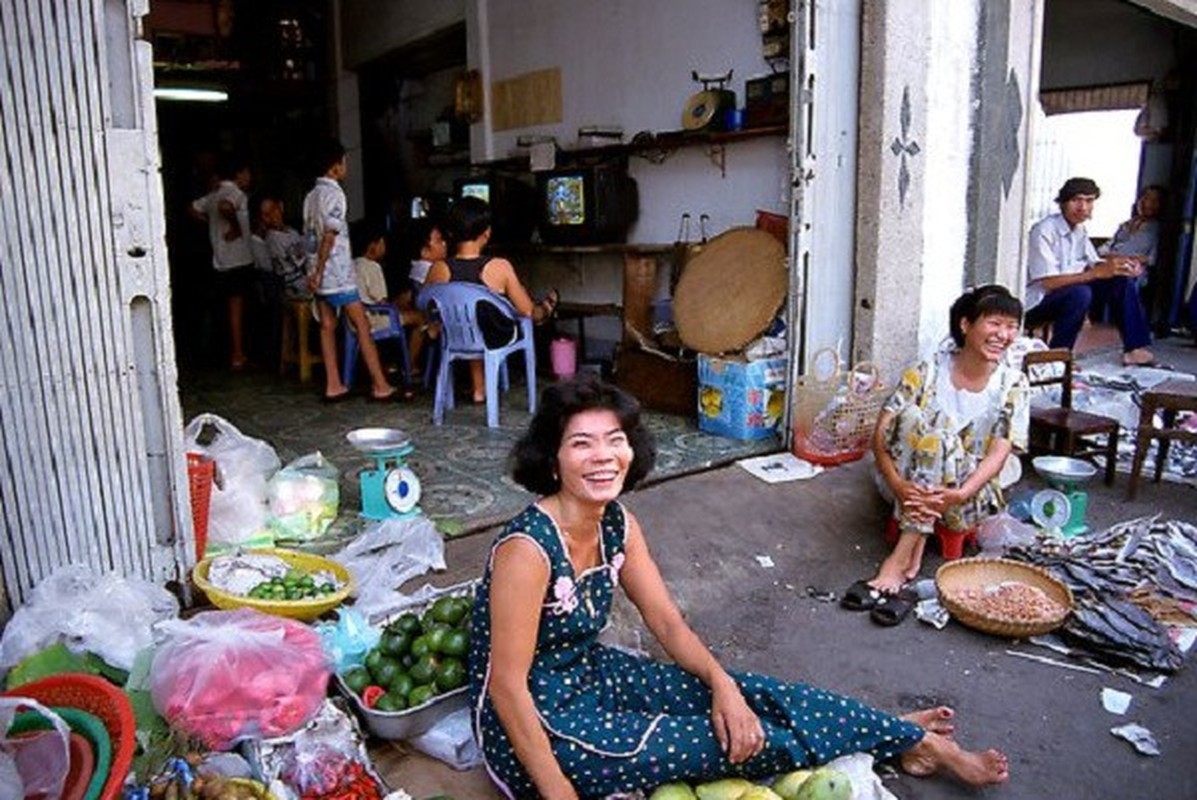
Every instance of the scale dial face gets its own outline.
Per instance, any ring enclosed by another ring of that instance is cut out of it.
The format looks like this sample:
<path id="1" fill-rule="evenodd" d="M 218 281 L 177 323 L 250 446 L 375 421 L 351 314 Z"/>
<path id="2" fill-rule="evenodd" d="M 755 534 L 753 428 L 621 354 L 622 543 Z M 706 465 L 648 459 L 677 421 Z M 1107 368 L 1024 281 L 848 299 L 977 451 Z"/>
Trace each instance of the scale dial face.
<path id="1" fill-rule="evenodd" d="M 403 514 L 413 511 L 419 502 L 421 491 L 420 481 L 414 472 L 406 467 L 397 467 L 389 471 L 384 480 L 383 490 L 385 499 L 389 507 L 398 513 Z"/>
<path id="2" fill-rule="evenodd" d="M 1031 510 L 1032 520 L 1041 528 L 1049 530 L 1062 528 L 1069 521 L 1072 511 L 1072 505 L 1067 495 L 1055 489 L 1046 489 L 1038 492 L 1032 497 Z"/>

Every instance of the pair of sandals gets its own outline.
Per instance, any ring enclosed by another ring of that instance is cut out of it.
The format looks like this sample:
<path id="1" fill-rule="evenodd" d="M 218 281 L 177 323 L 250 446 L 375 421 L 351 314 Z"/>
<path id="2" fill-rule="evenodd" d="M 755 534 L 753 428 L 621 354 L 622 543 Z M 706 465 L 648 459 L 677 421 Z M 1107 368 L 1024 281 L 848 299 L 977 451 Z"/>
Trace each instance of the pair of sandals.
<path id="1" fill-rule="evenodd" d="M 840 602 L 840 606 L 848 610 L 861 612 L 868 611 L 873 622 L 884 627 L 896 626 L 905 620 L 919 599 L 917 592 L 911 586 L 905 586 L 893 593 L 884 593 L 873 587 L 865 580 L 857 580 L 846 590 Z"/>

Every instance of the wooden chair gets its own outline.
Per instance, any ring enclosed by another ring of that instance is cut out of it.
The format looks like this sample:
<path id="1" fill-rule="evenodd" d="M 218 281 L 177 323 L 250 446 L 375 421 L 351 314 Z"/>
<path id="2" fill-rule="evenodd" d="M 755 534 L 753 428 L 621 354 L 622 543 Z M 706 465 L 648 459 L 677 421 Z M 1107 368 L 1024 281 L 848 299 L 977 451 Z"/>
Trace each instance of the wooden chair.
<path id="1" fill-rule="evenodd" d="M 1060 407 L 1030 407 L 1030 451 L 1082 458 L 1092 461 L 1092 455 L 1103 454 L 1105 459 L 1105 483 L 1112 486 L 1115 473 L 1117 445 L 1120 425 L 1116 419 L 1072 409 L 1072 387 L 1073 365 L 1072 352 L 1067 349 L 1060 348 L 1027 353 L 1022 364 L 1032 387 L 1042 387 L 1060 384 Z M 1032 369 L 1037 365 L 1047 365 L 1063 364 L 1062 371 Z M 1103 435 L 1106 439 L 1099 441 L 1095 438 Z"/>
<path id="2" fill-rule="evenodd" d="M 312 366 L 324 362 L 320 353 L 313 353 L 311 347 L 311 333 L 319 330 L 313 316 L 310 300 L 286 300 L 284 304 L 281 317 L 280 375 L 284 374 L 288 365 L 293 363 L 298 365 L 301 384 L 312 380 Z"/>

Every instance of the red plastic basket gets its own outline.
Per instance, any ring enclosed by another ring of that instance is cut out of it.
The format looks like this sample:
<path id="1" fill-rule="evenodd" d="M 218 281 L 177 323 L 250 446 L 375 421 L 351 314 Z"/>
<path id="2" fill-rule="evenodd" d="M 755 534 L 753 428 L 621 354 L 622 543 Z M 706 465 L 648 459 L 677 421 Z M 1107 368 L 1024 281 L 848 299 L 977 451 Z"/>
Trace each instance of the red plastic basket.
<path id="1" fill-rule="evenodd" d="M 197 561 L 203 559 L 206 549 L 211 491 L 215 470 L 215 461 L 201 454 L 188 452 L 187 458 L 189 483 Z"/>
<path id="2" fill-rule="evenodd" d="M 116 800 L 120 797 L 134 757 L 136 724 L 132 706 L 123 691 L 104 679 L 91 675 L 75 673 L 65 673 L 23 684 L 2 694 L 6 696 L 31 698 L 47 706 L 63 706 L 78 709 L 94 715 L 103 722 L 111 741 L 113 750 L 111 767 L 100 796 L 100 800 Z"/>

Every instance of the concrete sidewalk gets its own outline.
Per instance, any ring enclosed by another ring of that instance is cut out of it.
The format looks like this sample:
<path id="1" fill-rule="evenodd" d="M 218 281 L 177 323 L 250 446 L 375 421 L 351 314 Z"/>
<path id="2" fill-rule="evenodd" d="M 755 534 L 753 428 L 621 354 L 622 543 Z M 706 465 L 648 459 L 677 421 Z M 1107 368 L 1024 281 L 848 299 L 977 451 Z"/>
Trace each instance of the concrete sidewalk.
<path id="1" fill-rule="evenodd" d="M 952 622 L 941 632 L 910 618 L 897 628 L 878 628 L 868 618 L 807 597 L 807 586 L 841 593 L 854 579 L 871 576 L 887 552 L 880 534 L 887 510 L 876 495 L 868 460 L 836 468 L 805 482 L 768 485 L 733 466 L 648 487 L 626 496 L 626 502 L 639 518 L 664 575 L 693 626 L 728 668 L 757 670 L 852 695 L 881 708 L 901 712 L 942 702 L 958 710 L 958 738 L 967 748 L 998 746 L 1011 757 L 1011 781 L 984 794 L 1006 800 L 1093 798 L 1145 798 L 1179 800 L 1197 797 L 1197 724 L 1190 718 L 1197 705 L 1197 677 L 1192 664 L 1157 691 L 1113 675 L 1095 675 L 1041 664 L 1006 655 L 1007 648 L 1052 655 L 1046 651 L 978 633 Z M 481 769 L 459 774 L 424 756 L 406 754 L 402 745 L 378 742 L 371 751 L 387 780 L 418 798 L 445 792 L 459 799 L 498 797 Z M 1089 520 L 1097 528 L 1146 514 L 1197 521 L 1197 489 L 1188 485 L 1143 483 L 1135 502 L 1125 501 L 1127 477 L 1121 474 L 1113 487 L 1092 483 Z M 479 575 L 492 535 L 482 534 L 447 543 L 449 570 L 434 581 L 443 585 Z M 933 800 L 980 795 L 945 778 L 915 779 L 903 776 L 886 783 L 898 797 Z M 1163 754 L 1147 759 L 1108 732 L 1110 728 L 1133 720 L 1155 732 Z M 622 642 L 649 644 L 634 613 L 623 600 L 612 623 Z M 1128 715 L 1118 717 L 1103 711 L 1098 694 L 1105 685 L 1134 695 Z M 1192 372 L 1197 365 L 1197 352 L 1181 342 L 1166 362 Z M 1043 485 L 1028 466 L 1020 487 Z M 926 559 L 924 574 L 931 577 L 940 560 L 933 554 Z M 758 555 L 769 555 L 775 566 L 762 568 Z"/>

